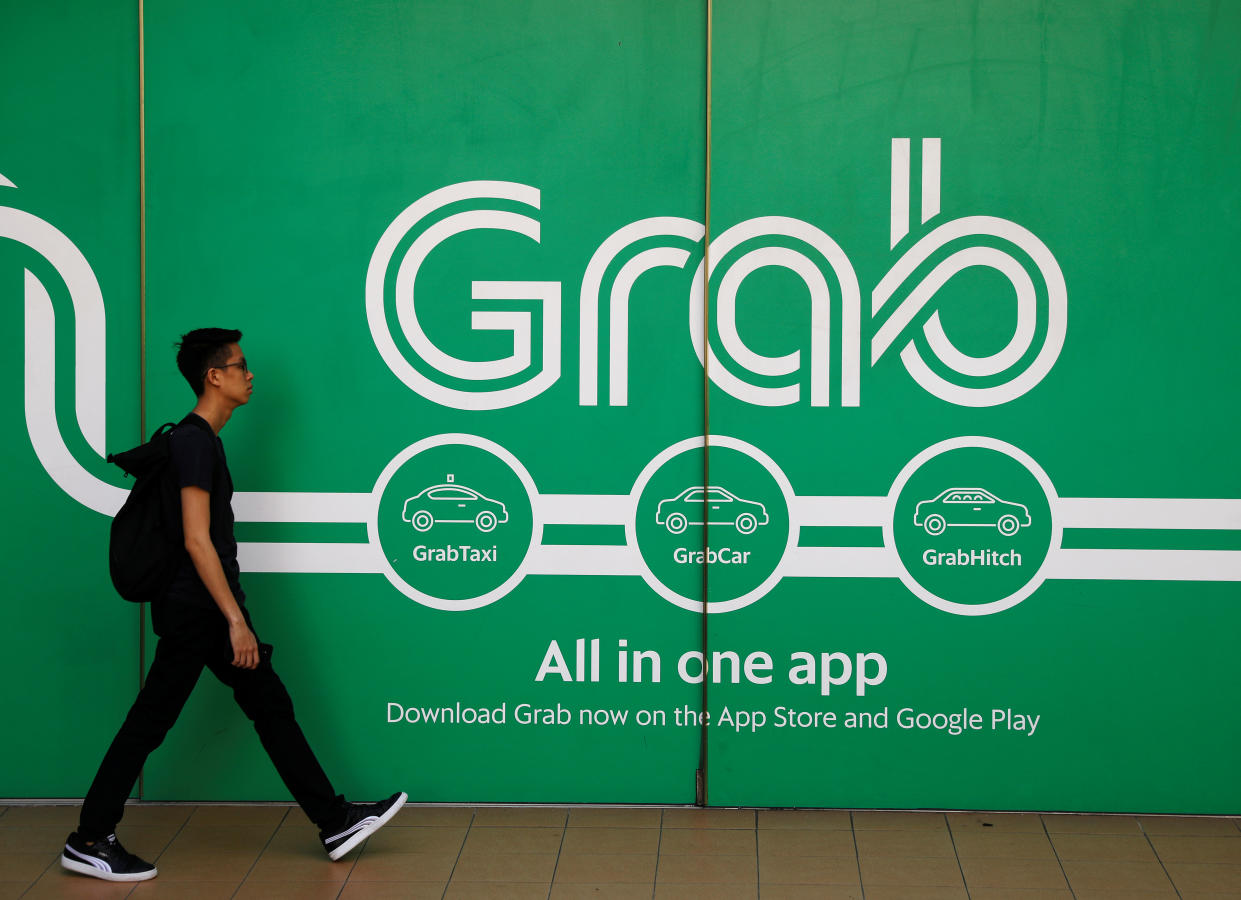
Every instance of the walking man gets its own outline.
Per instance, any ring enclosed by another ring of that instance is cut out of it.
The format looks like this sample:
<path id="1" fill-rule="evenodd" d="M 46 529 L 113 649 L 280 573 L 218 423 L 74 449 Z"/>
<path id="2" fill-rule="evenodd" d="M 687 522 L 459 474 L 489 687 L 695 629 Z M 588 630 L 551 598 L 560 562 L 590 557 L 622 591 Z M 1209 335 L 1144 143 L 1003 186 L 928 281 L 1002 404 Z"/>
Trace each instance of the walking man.
<path id="1" fill-rule="evenodd" d="M 253 724 L 262 744 L 291 795 L 320 830 L 320 837 L 331 860 L 339 859 L 388 821 L 407 800 L 405 792 L 373 804 L 349 803 L 332 788 L 295 719 L 291 699 L 271 664 L 272 646 L 258 641 L 241 587 L 231 504 L 233 487 L 219 433 L 237 407 L 247 404 L 253 391 L 253 376 L 239 345 L 241 331 L 205 327 L 182 336 L 176 363 L 198 398 L 193 411 L 172 431 L 169 443 L 173 473 L 179 487 L 186 554 L 164 597 L 151 604 L 152 626 L 159 639 L 146 681 L 104 758 L 83 803 L 78 830 L 69 835 L 61 859 L 63 868 L 110 881 L 139 881 L 156 877 L 157 867 L 125 851 L 113 833 L 123 814 L 125 801 L 147 757 L 161 743 L 178 716 L 205 667 L 234 692 L 235 700 Z"/>

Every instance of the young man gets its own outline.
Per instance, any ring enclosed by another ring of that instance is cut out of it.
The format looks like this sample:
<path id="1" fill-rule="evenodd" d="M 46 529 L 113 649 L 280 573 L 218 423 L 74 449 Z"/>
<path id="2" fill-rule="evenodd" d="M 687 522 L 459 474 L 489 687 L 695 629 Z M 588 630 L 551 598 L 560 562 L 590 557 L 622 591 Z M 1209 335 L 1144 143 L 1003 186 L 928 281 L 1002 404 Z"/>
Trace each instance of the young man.
<path id="1" fill-rule="evenodd" d="M 156 867 L 125 851 L 113 833 L 123 814 L 125 801 L 148 755 L 160 745 L 192 691 L 204 666 L 233 691 L 238 705 L 251 720 L 280 777 L 309 818 L 320 827 L 320 837 L 331 859 L 338 859 L 388 821 L 408 798 L 401 792 L 375 804 L 348 803 L 334 791 L 297 724 L 289 695 L 271 665 L 271 646 L 257 639 L 240 584 L 231 505 L 233 487 L 219 433 L 237 407 L 247 404 L 253 391 L 253 376 L 239 346 L 241 331 L 212 328 L 194 330 L 182 337 L 176 363 L 198 397 L 194 408 L 169 437 L 172 466 L 180 491 L 186 555 L 163 599 L 151 604 L 152 624 L 159 639 L 146 681 L 106 755 L 83 803 L 78 830 L 68 837 L 61 861 L 64 868 L 110 881 L 142 881 L 156 876 Z"/>

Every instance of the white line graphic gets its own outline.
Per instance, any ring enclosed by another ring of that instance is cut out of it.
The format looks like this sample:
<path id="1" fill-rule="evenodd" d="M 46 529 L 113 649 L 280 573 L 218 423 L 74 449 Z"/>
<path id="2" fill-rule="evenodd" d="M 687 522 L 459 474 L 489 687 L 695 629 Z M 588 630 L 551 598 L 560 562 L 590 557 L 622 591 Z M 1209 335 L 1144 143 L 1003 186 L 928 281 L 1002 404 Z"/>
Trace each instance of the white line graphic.
<path id="1" fill-rule="evenodd" d="M 25 271 L 24 406 L 28 434 L 36 456 L 55 484 L 83 506 L 109 517 L 116 514 L 129 490 L 101 480 L 80 464 L 66 444 L 56 416 L 56 312 L 48 289 L 33 272 Z M 74 345 L 74 409 L 80 431 L 93 452 L 105 455 L 105 310 L 98 282 L 86 259 L 63 233 L 28 213 L 0 205 L 0 238 L 10 238 L 42 254 L 62 278 L 72 302 Z M 1046 562 L 1046 578 L 1075 580 L 1241 582 L 1241 550 L 1069 549 L 1053 548 Z M 1241 531 L 1241 499 L 1048 497 L 1061 528 L 1190 531 Z M 379 504 L 379 489 L 368 492 L 239 492 L 233 497 L 237 522 L 370 524 Z M 239 544 L 239 561 L 247 572 L 376 574 L 384 571 L 385 561 L 377 542 L 250 542 Z M 553 575 L 640 576 L 646 568 L 635 545 L 543 544 L 537 536 L 524 574 Z M 901 573 L 900 559 L 887 547 L 795 547 L 791 547 L 778 576 L 805 578 L 892 578 Z M 542 525 L 626 526 L 633 520 L 636 495 L 539 494 L 531 481 L 527 484 L 537 523 Z M 798 496 L 787 494 L 791 527 L 883 527 L 891 516 L 888 496 Z M 652 267 L 685 265 L 686 251 L 667 248 L 642 254 L 620 277 L 611 297 L 610 400 L 625 403 L 625 300 L 636 276 Z M 637 230 L 620 230 L 595 261 L 583 290 L 584 332 L 597 333 L 598 297 L 604 266 L 632 239 L 660 229 L 683 239 L 701 240 L 701 225 L 680 219 L 650 219 Z M 900 280 L 938 244 L 1001 221 L 978 216 L 941 225 L 909 250 L 871 295 L 875 310 L 883 306 Z M 909 140 L 893 141 L 893 244 L 907 234 L 909 225 Z M 922 221 L 939 214 L 939 141 L 923 141 Z M 875 359 L 892 346 L 912 315 L 912 306 L 888 319 L 871 341 Z M 596 403 L 598 358 L 593 342 L 582 347 L 582 403 Z M 1042 369 L 1049 368 L 1064 336 L 1063 304 L 1052 306 L 1048 346 L 1040 356 Z M 856 359 L 846 359 L 843 378 L 844 405 L 856 405 Z M 1021 246 L 1028 233 L 1011 223 L 1003 223 L 1009 231 L 999 232 Z M 1030 234 L 1036 263 L 1055 262 Z M 746 223 L 747 227 L 783 221 L 769 218 Z M 710 443 L 726 446 L 733 438 L 713 437 Z M 860 327 L 853 317 L 846 330 L 851 334 Z M 14 187 L 2 175 L 0 187 Z M 537 191 L 522 198 L 537 202 Z"/>
<path id="2" fill-rule="evenodd" d="M 21 210 L 0 206 L 0 239 L 7 238 L 27 246 L 46 258 L 66 284 L 74 310 L 75 382 L 75 411 L 80 429 L 90 447 L 101 457 L 105 457 L 105 309 L 100 287 L 88 262 L 75 245 L 62 233 L 48 223 Z M 41 292 L 40 299 L 48 299 L 48 293 L 28 271 L 26 284 L 28 295 L 32 284 L 36 284 Z"/>
<path id="3" fill-rule="evenodd" d="M 1053 579 L 1088 580 L 1241 582 L 1241 551 L 1188 550 L 1062 549 L 1049 558 L 1046 577 Z"/>

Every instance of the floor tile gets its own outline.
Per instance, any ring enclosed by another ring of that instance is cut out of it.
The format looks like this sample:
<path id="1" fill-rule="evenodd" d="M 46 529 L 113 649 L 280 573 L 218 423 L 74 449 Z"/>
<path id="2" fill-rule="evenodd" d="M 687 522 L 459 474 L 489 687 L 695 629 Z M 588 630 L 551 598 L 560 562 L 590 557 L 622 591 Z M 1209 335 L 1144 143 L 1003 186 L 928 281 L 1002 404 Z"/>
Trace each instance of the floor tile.
<path id="1" fill-rule="evenodd" d="M 951 836 L 947 830 L 905 831 L 879 830 L 859 830 L 855 835 L 858 855 L 863 858 L 879 856 L 920 857 L 956 857 Z"/>
<path id="2" fill-rule="evenodd" d="M 189 820 L 189 825 L 249 825 L 274 826 L 283 822 L 290 813 L 290 808 L 286 806 L 248 805 L 232 805 L 226 806 L 204 805 L 196 808 Z"/>
<path id="3" fill-rule="evenodd" d="M 509 882 L 550 884 L 555 866 L 557 854 L 553 853 L 472 853 L 468 848 L 462 851 L 452 875 L 452 882 Z"/>
<path id="4" fill-rule="evenodd" d="M 366 852 L 358 859 L 349 872 L 349 882 L 448 882 L 459 857 L 454 853 L 425 854 L 421 853 L 381 853 L 373 854 Z"/>
<path id="5" fill-rule="evenodd" d="M 759 829 L 782 829 L 852 830 L 852 821 L 848 810 L 777 809 L 777 810 L 757 810 L 757 824 Z"/>
<path id="6" fill-rule="evenodd" d="M 340 893 L 340 900 L 441 900 L 447 886 L 446 883 L 416 883 L 348 882 Z"/>
<path id="7" fill-rule="evenodd" d="M 322 852 L 313 856 L 307 854 L 269 850 L 261 855 L 246 878 L 246 883 L 259 882 L 269 883 L 318 882 L 344 883 L 354 865 L 354 861 L 350 858 L 333 862 Z"/>
<path id="8" fill-rule="evenodd" d="M 438 826 L 394 827 L 388 824 L 366 840 L 366 853 L 385 853 L 389 852 L 438 854 L 443 853 L 459 853 L 464 843 L 468 828 L 461 826 Z"/>
<path id="9" fill-rule="evenodd" d="M 158 877 L 150 881 L 138 883 L 129 897 L 133 900 L 229 900 L 239 888 L 240 884 L 229 882 L 168 882 Z"/>
<path id="10" fill-rule="evenodd" d="M 1042 889 L 998 888 L 978 888 L 970 886 L 969 893 L 971 900 L 1074 900 L 1073 895 L 1067 888 L 1062 890 Z"/>
<path id="11" fill-rule="evenodd" d="M 593 854 L 561 853 L 555 867 L 554 884 L 581 884 L 592 883 L 615 884 L 643 884 L 651 887 L 655 881 L 657 858 L 655 854 Z"/>
<path id="12" fill-rule="evenodd" d="M 987 832 L 972 831 L 954 832 L 953 840 L 958 857 L 976 859 L 990 858 L 1009 859 L 1054 859 L 1053 846 L 1047 835 L 1040 830 L 1038 833 L 1015 831 Z"/>
<path id="13" fill-rule="evenodd" d="M 608 808 L 574 808 L 569 811 L 568 823 L 570 827 L 660 828 L 663 810 L 657 807 L 637 808 Z"/>
<path id="14" fill-rule="evenodd" d="M 960 867 L 956 859 L 932 858 L 862 857 L 859 862 L 864 890 L 869 894 L 872 887 L 889 886 L 959 886 L 963 885 Z"/>
<path id="15" fill-rule="evenodd" d="M 490 807 L 476 809 L 472 827 L 501 826 L 538 827 L 562 827 L 566 824 L 568 809 L 561 807 Z"/>
<path id="16" fill-rule="evenodd" d="M 1105 834 L 1137 834 L 1142 832 L 1135 816 L 1107 815 L 1044 814 L 1042 818 L 1048 832 L 1053 834 L 1060 833 Z"/>
<path id="17" fill-rule="evenodd" d="M 323 882 L 278 883 L 272 882 L 254 882 L 247 879 L 235 895 L 236 900 L 336 900 L 341 890 L 341 885 L 337 883 Z"/>
<path id="18" fill-rule="evenodd" d="M 917 886 L 913 887 L 895 886 L 867 887 L 866 894 L 867 900 L 967 900 L 968 896 L 963 887 L 936 886 Z"/>
<path id="19" fill-rule="evenodd" d="M 1079 860 L 1064 860 L 1062 865 L 1071 889 L 1075 894 L 1088 890 L 1139 891 L 1160 891 L 1170 886 L 1167 875 L 1159 862 Z"/>
<path id="20" fill-rule="evenodd" d="M 769 884 L 834 884 L 855 887 L 860 886 L 859 869 L 856 859 L 823 857 L 784 857 L 763 858 L 759 865 L 759 881 L 764 887 Z"/>
<path id="21" fill-rule="evenodd" d="M 172 805 L 126 805 L 124 812 L 121 829 L 131 826 L 180 826 L 185 824 L 196 809 L 195 806 L 182 804 Z"/>
<path id="22" fill-rule="evenodd" d="M 105 882 L 94 878 L 54 870 L 38 880 L 22 897 L 34 900 L 118 900 L 127 896 L 133 888 L 133 884 Z"/>
<path id="23" fill-rule="evenodd" d="M 856 858 L 855 835 L 850 831 L 826 830 L 761 829 L 757 832 L 759 859 L 778 856 L 812 856 Z"/>
<path id="24" fill-rule="evenodd" d="M 754 854 L 729 856 L 723 855 L 677 855 L 660 853 L 656 879 L 656 884 L 757 884 L 757 860 Z"/>
<path id="25" fill-rule="evenodd" d="M 12 827 L 45 826 L 55 825 L 63 827 L 67 833 L 77 827 L 81 808 L 77 806 L 12 806 L 0 820 L 0 827 L 7 828 Z"/>
<path id="26" fill-rule="evenodd" d="M 0 881 L 23 881 L 29 884 L 37 879 L 55 863 L 57 867 L 62 844 L 37 853 L 23 852 L 7 853 L 0 855 Z"/>
<path id="27" fill-rule="evenodd" d="M 308 822 L 298 821 L 290 822 L 286 820 L 273 834 L 268 843 L 268 849 L 278 849 L 288 852 L 310 855 L 325 856 L 322 844 L 317 827 Z"/>
<path id="28" fill-rule="evenodd" d="M 159 880 L 164 881 L 189 882 L 196 881 L 243 881 L 258 858 L 262 845 L 256 845 L 250 852 L 228 851 L 204 851 L 198 848 L 170 849 L 155 860 L 159 870 Z"/>
<path id="29" fill-rule="evenodd" d="M 1127 890 L 1115 891 L 1097 891 L 1091 890 L 1083 891 L 1079 890 L 1074 895 L 1077 900 L 1175 900 L 1179 896 L 1173 889 L 1169 888 L 1164 890 L 1146 891 Z M 1218 900 L 1217 896 L 1214 900 Z"/>
<path id="30" fill-rule="evenodd" d="M 1140 816 L 1139 821 L 1142 830 L 1149 835 L 1193 835 L 1226 837 L 1241 836 L 1241 831 L 1237 827 L 1234 820 L 1226 818 L 1208 817 Z"/>
<path id="31" fill-rule="evenodd" d="M 1234 837 L 1153 835 L 1150 839 L 1159 858 L 1164 862 L 1241 864 L 1241 832 Z"/>
<path id="32" fill-rule="evenodd" d="M 475 827 L 470 829 L 464 843 L 465 852 L 542 853 L 556 853 L 560 851 L 564 828 L 498 826 L 494 827 Z"/>
<path id="33" fill-rule="evenodd" d="M 761 900 L 864 900 L 860 886 L 834 885 L 780 885 L 764 884 L 761 888 Z"/>
<path id="34" fill-rule="evenodd" d="M 549 892 L 549 885 L 545 883 L 524 883 L 500 882 L 488 884 L 472 883 L 461 883 L 454 881 L 448 885 L 445 895 L 445 900 L 545 900 Z"/>
<path id="35" fill-rule="evenodd" d="M 654 896 L 655 900 L 755 900 L 758 896 L 758 888 L 756 884 L 687 883 L 679 884 L 656 883 Z"/>
<path id="36" fill-rule="evenodd" d="M 660 840 L 659 853 L 664 854 L 681 855 L 698 854 L 721 855 L 754 855 L 756 851 L 756 836 L 754 830 L 715 828 L 664 829 Z"/>
<path id="37" fill-rule="evenodd" d="M 1062 860 L 1088 860 L 1153 861 L 1155 857 L 1154 851 L 1145 835 L 1073 834 L 1058 833 L 1051 836 L 1051 841 L 1055 848 L 1057 856 Z"/>
<path id="38" fill-rule="evenodd" d="M 1064 890 L 1068 888 L 1065 876 L 1059 863 L 1054 859 L 1016 859 L 962 858 L 960 861 L 966 883 L 972 893 L 977 888 Z"/>
<path id="39" fill-rule="evenodd" d="M 59 853 L 68 834 L 62 825 L 43 825 L 18 828 L 0 828 L 0 858 L 5 854 L 19 853 L 42 854 L 46 855 Z M 0 880 L 3 879 L 3 863 L 0 861 Z"/>
<path id="40" fill-rule="evenodd" d="M 276 824 L 258 825 L 196 825 L 188 823 L 178 831 L 165 853 L 193 853 L 201 855 L 218 852 L 231 853 L 253 853 L 255 857 L 265 848 L 276 832 Z"/>
<path id="41" fill-rule="evenodd" d="M 974 813 L 947 813 L 946 816 L 950 827 L 955 834 L 963 832 L 1004 833 L 1016 832 L 1045 833 L 1042 820 L 1038 814 L 1006 813 Z"/>
<path id="42" fill-rule="evenodd" d="M 756 815 L 754 810 L 738 809 L 703 809 L 676 808 L 664 810 L 663 829 L 695 828 L 752 829 L 756 827 Z"/>
<path id="43" fill-rule="evenodd" d="M 635 827 L 584 827 L 576 828 L 572 826 L 565 830 L 561 853 L 658 853 L 660 848 L 661 833 L 658 829 Z"/>
<path id="44" fill-rule="evenodd" d="M 853 825 L 855 831 L 888 830 L 947 830 L 947 822 L 943 813 L 873 811 L 872 810 L 853 812 Z"/>
<path id="45" fill-rule="evenodd" d="M 552 886 L 549 900 L 650 900 L 653 890 L 651 885 L 641 884 L 568 884 L 555 882 Z"/>
<path id="46" fill-rule="evenodd" d="M 1178 896 L 1183 900 L 1241 900 L 1241 891 L 1235 892 L 1201 892 L 1193 891 L 1189 892 L 1181 891 Z"/>
<path id="47" fill-rule="evenodd" d="M 389 822 L 389 826 L 426 825 L 449 826 L 470 826 L 475 810 L 471 807 L 414 806 L 407 803 Z"/>
<path id="48" fill-rule="evenodd" d="M 26 881 L 13 882 L 5 881 L 0 881 L 0 900 L 15 900 L 21 896 L 30 886 L 30 882 Z"/>
<path id="49" fill-rule="evenodd" d="M 1166 863 L 1166 869 L 1174 885 L 1183 893 L 1192 891 L 1205 892 L 1223 892 L 1227 891 L 1241 892 L 1241 866 L 1220 864 L 1186 863 Z"/>

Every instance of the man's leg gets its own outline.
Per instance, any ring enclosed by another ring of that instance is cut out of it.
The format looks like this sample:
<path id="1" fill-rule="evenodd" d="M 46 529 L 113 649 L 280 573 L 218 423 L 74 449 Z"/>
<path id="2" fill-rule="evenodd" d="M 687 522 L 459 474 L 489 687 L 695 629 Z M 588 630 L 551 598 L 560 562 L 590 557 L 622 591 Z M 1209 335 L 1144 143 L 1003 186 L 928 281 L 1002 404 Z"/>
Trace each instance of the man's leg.
<path id="1" fill-rule="evenodd" d="M 168 731 L 175 722 L 201 674 L 203 660 L 191 644 L 174 637 L 160 639 L 144 685 L 105 756 L 83 803 L 78 833 L 86 840 L 93 841 L 104 838 L 113 833 L 123 814 L 125 802 L 149 754 L 161 744 Z"/>
<path id="2" fill-rule="evenodd" d="M 251 719 L 262 744 L 286 787 L 311 821 L 320 826 L 339 815 L 346 806 L 343 796 L 337 795 L 307 741 L 295 718 L 292 700 L 281 680 L 271 666 L 271 645 L 260 644 L 260 665 L 254 670 L 239 669 L 231 665 L 232 653 L 225 634 L 226 655 L 209 658 L 207 664 L 219 680 L 233 690 L 235 700 L 247 717 Z"/>

